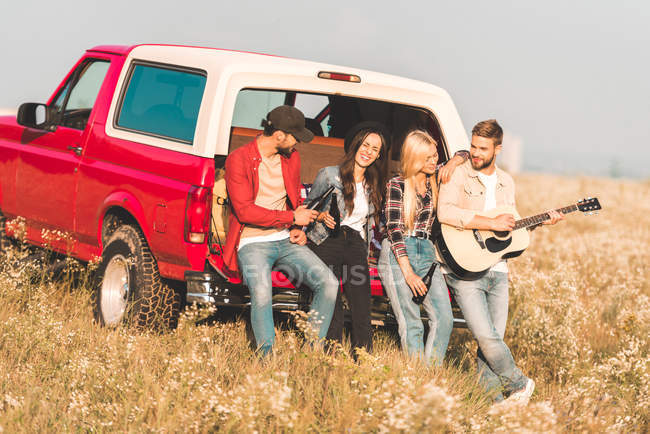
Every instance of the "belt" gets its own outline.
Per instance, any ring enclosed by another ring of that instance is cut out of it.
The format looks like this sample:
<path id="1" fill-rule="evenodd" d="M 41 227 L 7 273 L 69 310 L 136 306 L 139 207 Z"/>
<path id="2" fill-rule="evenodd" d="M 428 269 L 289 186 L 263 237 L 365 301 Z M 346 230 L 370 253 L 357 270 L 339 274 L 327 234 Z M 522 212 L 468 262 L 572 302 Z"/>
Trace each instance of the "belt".
<path id="1" fill-rule="evenodd" d="M 426 239 L 430 239 L 432 238 L 430 233 L 425 232 L 421 231 L 415 231 L 413 235 L 409 235 L 417 238 Z"/>
<path id="2" fill-rule="evenodd" d="M 337 238 L 342 237 L 346 239 L 354 238 L 358 238 L 363 241 L 363 238 L 360 233 L 356 230 L 348 226 L 340 226 L 339 234 L 335 237 Z"/>
<path id="3" fill-rule="evenodd" d="M 351 227 L 347 226 L 341 226 L 340 228 L 342 232 L 343 232 L 349 235 L 354 234 L 356 234 L 360 236 L 359 231 Z"/>

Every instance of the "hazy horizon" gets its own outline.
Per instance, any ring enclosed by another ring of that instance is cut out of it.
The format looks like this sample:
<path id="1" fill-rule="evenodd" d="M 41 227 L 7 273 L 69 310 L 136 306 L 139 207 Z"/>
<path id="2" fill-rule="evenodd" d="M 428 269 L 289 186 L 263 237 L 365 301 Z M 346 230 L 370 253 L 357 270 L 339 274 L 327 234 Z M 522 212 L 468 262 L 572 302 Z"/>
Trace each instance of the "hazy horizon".
<path id="1" fill-rule="evenodd" d="M 650 4 L 639 0 L 614 3 L 598 1 L 528 3 L 512 1 L 410 4 L 397 9 L 377 2 L 297 4 L 287 1 L 257 4 L 247 0 L 223 6 L 188 0 L 182 4 L 164 0 L 149 4 L 117 0 L 111 3 L 72 0 L 63 8 L 55 4 L 8 3 L 0 20 L 4 72 L 0 90 L 0 107 L 16 107 L 24 101 L 44 102 L 86 48 L 104 44 L 171 43 L 208 46 L 261 52 L 373 70 L 430 82 L 449 91 L 468 131 L 477 121 L 495 117 L 508 132 L 522 140 L 523 171 L 649 178 L 650 159 L 640 151 L 650 143 L 650 81 L 646 78 L 650 63 L 648 48 L 650 44 Z"/>

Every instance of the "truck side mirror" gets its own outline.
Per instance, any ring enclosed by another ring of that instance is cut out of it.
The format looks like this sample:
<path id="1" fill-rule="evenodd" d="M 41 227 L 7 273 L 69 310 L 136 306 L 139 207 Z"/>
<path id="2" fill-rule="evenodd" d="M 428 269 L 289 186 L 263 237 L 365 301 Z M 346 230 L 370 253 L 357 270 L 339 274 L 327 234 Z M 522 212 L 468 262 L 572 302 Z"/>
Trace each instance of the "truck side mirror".
<path id="1" fill-rule="evenodd" d="M 24 103 L 20 105 L 17 114 L 17 123 L 30 128 L 52 131 L 57 127 L 52 121 L 54 117 L 52 109 L 47 106 L 47 105 L 39 103 Z"/>

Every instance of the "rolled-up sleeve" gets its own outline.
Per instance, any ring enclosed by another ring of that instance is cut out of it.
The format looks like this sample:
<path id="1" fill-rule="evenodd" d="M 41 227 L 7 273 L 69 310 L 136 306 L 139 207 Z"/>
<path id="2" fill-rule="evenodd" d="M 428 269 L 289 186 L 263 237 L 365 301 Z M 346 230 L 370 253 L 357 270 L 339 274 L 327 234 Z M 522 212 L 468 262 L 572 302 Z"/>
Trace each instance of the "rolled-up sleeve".
<path id="1" fill-rule="evenodd" d="M 469 158 L 470 154 L 468 150 L 460 150 L 456 152 L 455 152 L 454 156 L 459 156 L 463 158 L 464 162 L 466 162 Z"/>
<path id="2" fill-rule="evenodd" d="M 463 162 L 466 162 L 469 158 L 469 151 L 465 150 L 458 150 L 460 151 L 456 151 L 452 157 L 452 158 L 458 156 L 462 158 L 463 158 Z M 436 170 L 439 170 L 446 165 L 449 161 L 449 160 L 442 162 L 437 165 Z"/>
<path id="3" fill-rule="evenodd" d="M 440 185 L 438 201 L 438 218 L 440 222 L 460 228 L 464 230 L 476 214 L 476 211 L 462 208 L 458 205 L 463 200 L 464 180 L 465 178 L 462 170 L 455 170 L 449 183 L 444 183 Z"/>
<path id="4" fill-rule="evenodd" d="M 402 208 L 403 210 L 403 192 L 401 187 L 396 179 L 392 178 L 387 185 L 387 189 L 385 209 L 387 236 L 391 244 L 391 248 L 396 258 L 407 256 L 406 247 L 404 241 Z"/>

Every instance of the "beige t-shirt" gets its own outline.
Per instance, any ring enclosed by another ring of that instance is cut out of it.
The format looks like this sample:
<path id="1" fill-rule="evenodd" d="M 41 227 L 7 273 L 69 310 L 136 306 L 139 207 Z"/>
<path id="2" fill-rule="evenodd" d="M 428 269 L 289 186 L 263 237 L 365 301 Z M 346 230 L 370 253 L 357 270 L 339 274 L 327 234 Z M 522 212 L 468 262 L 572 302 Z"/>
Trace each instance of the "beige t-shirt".
<path id="1" fill-rule="evenodd" d="M 287 195 L 282 172 L 281 157 L 279 154 L 275 154 L 267 159 L 263 157 L 258 169 L 259 181 L 259 187 L 255 202 L 258 206 L 273 210 L 286 210 Z M 255 242 L 274 241 L 283 239 L 289 237 L 289 232 L 287 229 L 271 227 L 271 228 L 246 224 L 243 230 L 239 247 Z"/>

